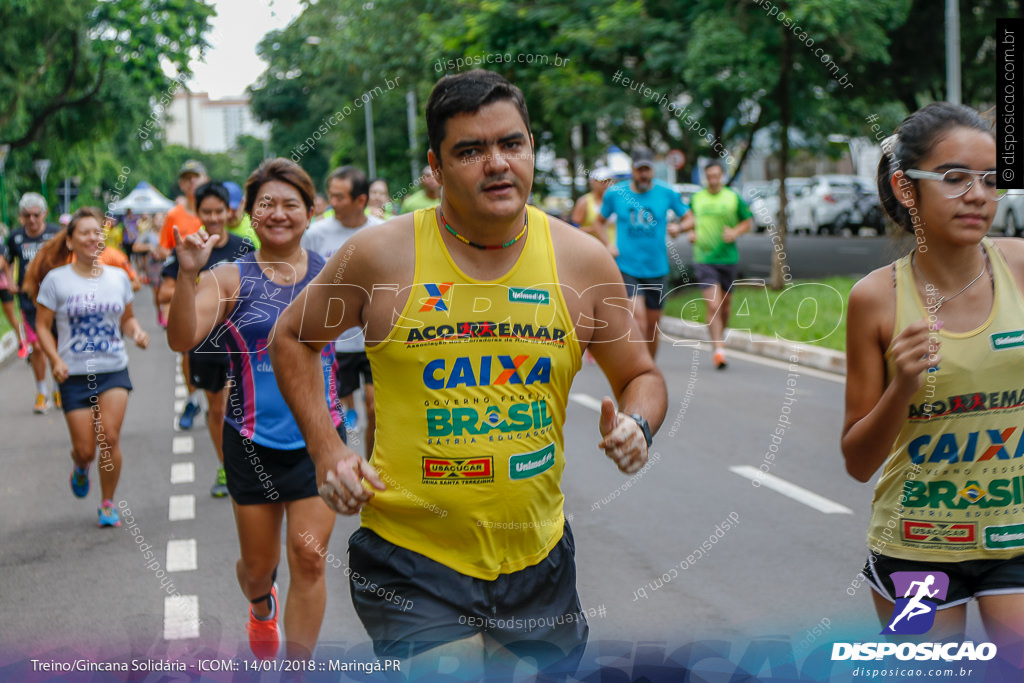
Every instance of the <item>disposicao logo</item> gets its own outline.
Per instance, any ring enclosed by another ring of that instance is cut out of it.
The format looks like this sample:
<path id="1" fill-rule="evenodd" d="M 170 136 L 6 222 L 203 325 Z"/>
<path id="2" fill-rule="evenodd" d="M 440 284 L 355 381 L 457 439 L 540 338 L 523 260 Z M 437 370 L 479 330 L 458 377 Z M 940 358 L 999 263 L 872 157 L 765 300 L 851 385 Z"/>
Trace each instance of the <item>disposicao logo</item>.
<path id="1" fill-rule="evenodd" d="M 950 579 L 943 571 L 921 572 L 894 572 L 890 574 L 894 587 L 896 598 L 892 614 L 888 623 L 880 633 L 886 635 L 921 635 L 930 630 L 934 624 L 937 602 L 946 598 Z M 833 643 L 831 660 L 880 660 L 893 655 L 900 660 L 984 661 L 993 659 L 998 651 L 993 643 L 976 643 L 968 642 L 904 642 Z"/>

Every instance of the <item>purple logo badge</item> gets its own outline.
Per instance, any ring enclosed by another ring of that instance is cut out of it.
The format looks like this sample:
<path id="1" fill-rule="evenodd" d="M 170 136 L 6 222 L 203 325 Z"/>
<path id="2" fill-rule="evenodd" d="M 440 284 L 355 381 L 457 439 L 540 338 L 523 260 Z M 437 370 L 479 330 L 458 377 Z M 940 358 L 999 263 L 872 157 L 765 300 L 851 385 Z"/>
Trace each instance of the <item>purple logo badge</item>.
<path id="1" fill-rule="evenodd" d="M 925 572 L 914 572 L 908 571 L 891 573 L 896 598 L 891 621 L 881 633 L 886 634 L 918 635 L 926 633 L 933 626 L 936 610 L 936 600 L 945 600 L 950 580 L 945 573 L 937 571 Z"/>

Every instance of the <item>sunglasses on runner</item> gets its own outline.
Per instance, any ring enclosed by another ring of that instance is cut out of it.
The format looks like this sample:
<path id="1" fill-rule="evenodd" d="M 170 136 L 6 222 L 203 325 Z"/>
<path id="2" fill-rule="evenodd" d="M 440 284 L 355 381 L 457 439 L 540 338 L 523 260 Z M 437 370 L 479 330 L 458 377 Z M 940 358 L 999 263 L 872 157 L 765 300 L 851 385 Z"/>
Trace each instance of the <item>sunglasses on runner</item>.
<path id="1" fill-rule="evenodd" d="M 968 192 L 979 179 L 984 192 L 988 198 L 994 201 L 999 201 L 1006 195 L 1007 190 L 997 188 L 996 171 L 976 171 L 965 169 L 953 168 L 942 173 L 911 169 L 906 170 L 904 174 L 913 179 L 924 179 L 941 181 L 943 195 L 949 199 L 960 197 Z"/>

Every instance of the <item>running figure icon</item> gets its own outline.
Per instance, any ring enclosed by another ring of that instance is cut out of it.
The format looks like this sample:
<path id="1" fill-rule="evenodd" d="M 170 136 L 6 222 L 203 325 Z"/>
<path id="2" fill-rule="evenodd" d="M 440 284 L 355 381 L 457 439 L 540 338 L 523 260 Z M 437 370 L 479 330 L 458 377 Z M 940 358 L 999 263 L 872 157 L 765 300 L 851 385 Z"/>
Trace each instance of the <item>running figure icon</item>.
<path id="1" fill-rule="evenodd" d="M 910 598 L 902 612 L 889 624 L 888 629 L 894 631 L 895 624 L 905 617 L 908 621 L 914 617 L 934 611 L 934 605 L 925 604 L 921 601 L 926 597 L 930 598 L 935 596 L 940 590 L 936 588 L 933 592 L 927 589 L 934 584 L 935 578 L 933 574 L 929 574 L 924 581 L 915 581 L 910 584 L 904 598 Z M 917 592 L 911 599 L 910 595 L 913 590 L 917 586 Z"/>
<path id="2" fill-rule="evenodd" d="M 949 585 L 949 579 L 945 572 L 935 572 L 894 572 L 890 574 L 893 584 L 893 593 L 896 597 L 890 622 L 881 633 L 885 634 L 921 635 L 932 628 L 939 605 L 945 601 Z"/>

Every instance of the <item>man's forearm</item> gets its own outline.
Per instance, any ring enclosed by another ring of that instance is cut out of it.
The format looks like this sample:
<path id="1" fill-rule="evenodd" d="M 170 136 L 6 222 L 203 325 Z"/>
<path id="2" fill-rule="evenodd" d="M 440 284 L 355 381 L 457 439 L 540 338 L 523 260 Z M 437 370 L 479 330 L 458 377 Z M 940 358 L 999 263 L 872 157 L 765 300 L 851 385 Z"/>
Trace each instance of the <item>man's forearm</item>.
<path id="1" fill-rule="evenodd" d="M 302 342 L 287 329 L 278 329 L 270 345 L 270 356 L 278 386 L 302 433 L 309 452 L 316 465 L 321 455 L 328 452 L 335 442 L 340 441 L 324 399 L 325 389 L 319 351 Z"/>
<path id="2" fill-rule="evenodd" d="M 628 414 L 640 414 L 645 418 L 650 426 L 652 433 L 657 432 L 663 422 L 667 408 L 667 391 L 664 379 L 660 372 L 655 368 L 632 379 L 624 388 L 618 398 L 619 411 Z"/>

